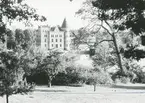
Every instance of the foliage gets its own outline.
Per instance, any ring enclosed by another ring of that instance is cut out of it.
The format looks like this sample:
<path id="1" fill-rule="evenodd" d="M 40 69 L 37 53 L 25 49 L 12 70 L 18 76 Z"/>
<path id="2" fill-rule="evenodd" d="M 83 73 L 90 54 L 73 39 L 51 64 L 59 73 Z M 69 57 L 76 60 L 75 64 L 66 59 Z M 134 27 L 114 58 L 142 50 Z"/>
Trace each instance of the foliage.
<path id="1" fill-rule="evenodd" d="M 16 44 L 21 46 L 23 50 L 24 49 L 26 50 L 29 49 L 31 45 L 35 44 L 35 32 L 33 30 L 27 29 L 23 30 L 19 29 L 16 29 L 15 32 L 15 38 Z"/>
<path id="2" fill-rule="evenodd" d="M 130 58 L 134 59 L 139 60 L 142 58 L 145 58 L 145 51 L 137 48 L 137 46 L 135 46 L 131 45 L 128 49 L 124 51 L 124 54 L 123 54 L 125 58 L 130 59 Z"/>
<path id="3" fill-rule="evenodd" d="M 87 38 L 88 38 L 90 34 L 89 31 L 84 28 L 79 28 L 81 29 L 75 30 L 77 31 L 73 30 L 71 32 L 74 38 L 72 40 L 72 46 L 73 44 L 75 48 L 76 47 L 77 50 L 80 44 L 87 44 Z"/>
<path id="4" fill-rule="evenodd" d="M 42 16 L 38 16 L 40 15 L 36 14 L 36 10 L 35 9 L 30 7 L 26 4 L 22 1 L 24 0 L 1 0 L 0 5 L 0 12 L 1 10 L 0 15 L 1 13 L 0 18 L 0 35 L 1 33 L 0 38 L 1 40 L 5 41 L 4 34 L 5 36 L 6 31 L 6 27 L 7 23 L 12 23 L 13 20 L 22 21 L 24 21 L 25 20 L 28 25 L 29 23 L 29 19 L 38 20 L 36 21 L 40 20 L 42 21 L 46 20 L 46 18 Z M 8 19 L 7 20 L 5 23 L 4 18 Z"/>
<path id="5" fill-rule="evenodd" d="M 121 82 L 125 83 L 125 81 L 128 82 L 137 83 L 135 82 L 139 83 L 143 83 L 144 81 L 145 73 L 143 71 L 143 67 L 141 67 L 138 63 L 138 61 L 130 59 L 124 59 L 123 64 L 123 65 L 125 69 L 124 74 L 121 74 L 120 70 L 113 74 L 112 77 L 113 80 L 117 79 L 120 83 Z"/>
<path id="6" fill-rule="evenodd" d="M 42 61 L 40 65 L 40 68 L 38 68 L 38 71 L 43 72 L 45 72 L 48 77 L 48 81 L 49 85 L 47 85 L 51 87 L 51 82 L 52 80 L 58 73 L 63 71 L 62 61 L 61 57 L 59 53 L 54 51 L 50 51 L 48 55 L 42 59 Z"/>
<path id="7" fill-rule="evenodd" d="M 73 80 L 71 79 L 75 77 L 72 77 L 68 74 L 66 73 L 58 73 L 52 81 L 52 84 L 57 85 L 68 85 L 74 83 L 71 81 Z"/>
<path id="8" fill-rule="evenodd" d="M 78 66 L 74 67 L 76 66 L 72 66 L 67 68 L 66 67 L 66 72 L 68 76 L 69 80 L 70 78 L 70 83 L 78 84 L 82 84 L 86 83 L 87 79 L 87 72 L 86 68 L 85 68 Z"/>
<path id="9" fill-rule="evenodd" d="M 83 18 L 89 20 L 90 28 L 97 33 L 98 33 L 99 30 L 105 30 L 110 37 L 108 40 L 108 38 L 103 40 L 98 43 L 100 43 L 104 41 L 112 41 L 115 48 L 115 52 L 118 59 L 117 61 L 120 68 L 122 72 L 122 74 L 124 69 L 122 66 L 122 57 L 120 53 L 119 43 L 117 38 L 121 31 L 128 30 L 129 32 L 129 30 L 133 31 L 136 35 L 140 33 L 144 32 L 145 19 L 144 14 L 145 9 L 144 7 L 145 1 L 143 0 L 137 1 L 135 0 L 131 1 L 121 0 L 117 1 L 113 0 L 86 0 L 86 2 L 84 2 L 83 7 L 76 13 L 81 14 L 82 14 Z M 140 5 L 142 6 L 139 6 Z"/>
<path id="10" fill-rule="evenodd" d="M 138 33 L 144 32 L 145 26 L 145 19 L 144 15 L 145 7 L 145 1 L 143 0 L 138 0 L 140 1 L 134 0 L 121 0 L 117 1 L 113 0 L 96 0 L 92 2 L 93 6 L 97 8 L 98 9 L 98 13 L 97 15 L 100 20 L 106 20 L 115 21 L 115 25 L 114 23 L 113 26 L 113 28 L 121 30 L 128 29 L 130 28 L 135 34 L 140 34 Z M 120 21 L 118 22 L 116 22 L 116 21 Z"/>
<path id="11" fill-rule="evenodd" d="M 97 47 L 95 51 L 95 55 L 92 57 L 94 66 L 98 66 L 104 68 L 104 69 L 108 67 L 108 66 L 112 66 L 117 64 L 116 59 L 117 61 L 117 59 L 114 54 L 110 53 L 113 51 L 111 51 L 112 49 L 109 45 L 109 43 L 107 42 L 105 42 L 101 44 L 97 46 Z"/>
<path id="12" fill-rule="evenodd" d="M 60 85 L 68 85 L 73 83 L 76 84 L 80 82 L 81 81 L 83 80 L 80 79 L 80 75 L 79 74 L 81 70 L 84 70 L 80 66 L 76 66 L 75 62 L 78 58 L 78 54 L 76 52 L 72 51 L 65 53 L 61 55 L 61 62 L 63 70 L 63 71 L 58 73 L 52 81 L 53 84 Z"/>
<path id="13" fill-rule="evenodd" d="M 7 103 L 8 103 L 8 97 L 13 94 L 21 93 L 25 93 L 30 91 L 33 88 L 30 86 L 22 85 L 21 83 L 21 85 L 17 83 L 17 79 L 20 67 L 19 68 L 20 62 L 19 63 L 20 59 L 19 57 L 15 52 L 11 51 L 10 52 L 8 51 L 1 51 L 0 56 L 0 81 L 2 82 L 1 84 L 0 95 L 6 95 Z"/>
<path id="14" fill-rule="evenodd" d="M 101 69 L 97 69 L 97 68 L 93 70 L 88 73 L 88 83 L 91 84 L 95 85 L 98 84 L 107 85 L 111 85 L 113 82 L 110 75 L 108 75 L 110 74 L 105 71 Z"/>
<path id="15" fill-rule="evenodd" d="M 125 84 L 130 83 L 130 78 L 128 77 L 119 77 L 121 78 L 116 78 L 115 81 L 116 85 L 118 83 L 121 83 Z"/>
<path id="16" fill-rule="evenodd" d="M 7 33 L 7 48 L 10 49 L 15 49 L 16 48 L 15 35 L 13 31 L 12 30 L 8 30 Z"/>

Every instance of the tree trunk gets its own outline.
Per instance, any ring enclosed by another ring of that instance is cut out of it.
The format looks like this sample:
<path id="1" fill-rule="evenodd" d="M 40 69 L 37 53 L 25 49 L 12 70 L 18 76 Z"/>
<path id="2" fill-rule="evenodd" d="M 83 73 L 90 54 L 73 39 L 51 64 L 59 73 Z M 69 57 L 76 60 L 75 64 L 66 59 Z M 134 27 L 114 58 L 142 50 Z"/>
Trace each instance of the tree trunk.
<path id="1" fill-rule="evenodd" d="M 6 96 L 6 103 L 9 103 L 9 98 L 8 100 L 9 95 L 7 93 Z"/>
<path id="2" fill-rule="evenodd" d="M 52 81 L 48 80 L 48 87 L 51 88 L 51 82 Z"/>
<path id="3" fill-rule="evenodd" d="M 93 87 L 94 85 L 94 93 L 96 90 L 96 83 L 94 83 Z"/>
<path id="4" fill-rule="evenodd" d="M 118 48 L 118 44 L 117 44 L 115 35 L 113 33 L 112 38 L 113 36 L 113 41 L 116 51 L 116 52 L 118 59 L 118 64 L 121 70 L 121 73 L 123 73 L 124 69 L 123 71 L 122 63 L 122 59 Z"/>
<path id="5" fill-rule="evenodd" d="M 48 82 L 48 87 L 51 88 L 51 85 L 52 79 L 49 75 Z"/>

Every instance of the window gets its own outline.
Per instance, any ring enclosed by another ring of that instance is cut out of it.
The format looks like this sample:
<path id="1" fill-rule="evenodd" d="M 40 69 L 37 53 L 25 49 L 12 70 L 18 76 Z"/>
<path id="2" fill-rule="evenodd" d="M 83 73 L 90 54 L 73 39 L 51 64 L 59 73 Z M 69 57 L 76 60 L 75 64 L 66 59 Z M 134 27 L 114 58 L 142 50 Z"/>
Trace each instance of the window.
<path id="1" fill-rule="evenodd" d="M 55 37 L 58 37 L 58 35 L 55 35 Z"/>
<path id="2" fill-rule="evenodd" d="M 61 37 L 62 37 L 62 35 L 58 36 Z"/>
<path id="3" fill-rule="evenodd" d="M 58 44 L 56 44 L 56 48 L 58 48 Z"/>
<path id="4" fill-rule="evenodd" d="M 51 37 L 54 37 L 54 35 L 51 35 Z"/>
<path id="5" fill-rule="evenodd" d="M 57 38 L 56 41 L 57 43 Z"/>
<path id="6" fill-rule="evenodd" d="M 62 39 L 60 39 L 60 42 L 62 42 Z"/>
<path id="7" fill-rule="evenodd" d="M 53 43 L 53 38 L 52 41 Z"/>
<path id="8" fill-rule="evenodd" d="M 45 48 L 47 46 L 45 43 Z"/>
<path id="9" fill-rule="evenodd" d="M 60 46 L 61 47 L 62 47 L 61 43 Z"/>
<path id="10" fill-rule="evenodd" d="M 47 37 L 47 35 L 43 35 L 46 37 Z"/>
<path id="11" fill-rule="evenodd" d="M 46 43 L 46 38 L 45 41 Z"/>
<path id="12" fill-rule="evenodd" d="M 52 46 L 53 48 L 53 43 Z"/>

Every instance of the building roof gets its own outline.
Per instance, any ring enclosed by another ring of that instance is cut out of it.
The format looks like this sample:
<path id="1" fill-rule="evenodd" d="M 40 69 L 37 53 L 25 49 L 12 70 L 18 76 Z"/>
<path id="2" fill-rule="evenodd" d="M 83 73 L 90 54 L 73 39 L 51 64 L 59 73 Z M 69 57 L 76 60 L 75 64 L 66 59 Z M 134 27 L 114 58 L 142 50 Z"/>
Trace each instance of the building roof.
<path id="1" fill-rule="evenodd" d="M 67 24 L 66 18 L 64 18 L 61 28 L 67 28 L 68 25 Z"/>
<path id="2" fill-rule="evenodd" d="M 55 27 L 52 27 L 51 26 L 50 31 L 54 31 L 56 27 L 58 28 L 60 32 L 61 31 L 65 31 L 59 26 L 55 26 Z"/>

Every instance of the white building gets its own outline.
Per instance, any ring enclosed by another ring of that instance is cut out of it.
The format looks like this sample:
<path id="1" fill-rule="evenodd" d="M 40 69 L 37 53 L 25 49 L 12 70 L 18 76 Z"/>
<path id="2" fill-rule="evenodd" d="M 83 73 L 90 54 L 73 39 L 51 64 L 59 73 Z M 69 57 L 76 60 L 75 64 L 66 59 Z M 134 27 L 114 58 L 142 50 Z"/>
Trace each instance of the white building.
<path id="1" fill-rule="evenodd" d="M 39 26 L 38 30 L 37 31 L 36 41 L 36 45 L 41 47 L 42 50 L 58 49 L 65 50 L 70 50 L 71 41 L 70 36 L 70 34 L 66 19 L 65 18 L 62 24 L 62 26 L 58 26 L 60 25 L 54 27 L 44 26 Z"/>

